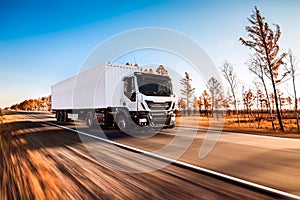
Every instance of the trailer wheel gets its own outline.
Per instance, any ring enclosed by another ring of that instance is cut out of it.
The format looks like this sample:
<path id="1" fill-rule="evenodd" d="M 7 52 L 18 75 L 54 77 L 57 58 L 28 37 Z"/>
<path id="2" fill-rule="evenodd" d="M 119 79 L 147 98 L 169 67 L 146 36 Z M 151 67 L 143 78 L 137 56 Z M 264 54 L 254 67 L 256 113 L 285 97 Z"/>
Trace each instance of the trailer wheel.
<path id="1" fill-rule="evenodd" d="M 63 111 L 59 110 L 55 112 L 57 112 L 57 121 L 60 122 L 62 121 L 62 112 Z"/>
<path id="2" fill-rule="evenodd" d="M 67 111 L 63 110 L 61 112 L 61 120 L 62 122 L 66 122 L 66 112 Z"/>
<path id="3" fill-rule="evenodd" d="M 69 122 L 68 114 L 67 110 L 63 110 L 62 113 L 62 121 L 65 122 Z"/>
<path id="4" fill-rule="evenodd" d="M 93 120 L 93 113 L 92 112 L 88 112 L 86 119 L 86 122 L 89 127 L 92 127 L 94 125 Z"/>
<path id="5" fill-rule="evenodd" d="M 59 111 L 55 111 L 55 117 L 58 122 L 59 120 Z"/>
<path id="6" fill-rule="evenodd" d="M 122 114 L 121 114 L 117 117 L 116 124 L 118 129 L 124 132 L 126 132 L 128 129 L 128 122 L 126 117 Z"/>

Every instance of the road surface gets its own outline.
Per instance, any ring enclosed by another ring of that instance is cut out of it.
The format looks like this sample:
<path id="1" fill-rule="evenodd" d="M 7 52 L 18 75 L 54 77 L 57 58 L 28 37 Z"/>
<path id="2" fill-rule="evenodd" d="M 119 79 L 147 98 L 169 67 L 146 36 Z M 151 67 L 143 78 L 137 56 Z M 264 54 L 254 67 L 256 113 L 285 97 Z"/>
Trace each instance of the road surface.
<path id="1" fill-rule="evenodd" d="M 148 156 L 114 146 L 93 138 L 84 136 L 80 136 L 69 131 L 43 122 L 56 123 L 52 115 L 23 113 L 24 115 L 11 114 L 2 122 L 1 139 L 1 152 L 2 161 L 0 165 L 2 181 L 0 196 L 8 199 L 22 197 L 26 199 L 58 199 L 64 197 L 68 199 L 140 199 L 144 198 L 157 199 L 278 199 L 283 197 L 276 196 L 224 180 L 164 162 Z M 211 152 L 205 158 L 199 158 L 199 151 L 206 133 L 205 131 L 196 131 L 192 129 L 182 129 L 179 134 L 179 129 L 167 129 L 151 137 L 136 138 L 112 129 L 108 129 L 103 132 L 97 128 L 89 129 L 81 122 L 60 123 L 62 126 L 82 131 L 98 137 L 106 137 L 110 140 L 164 156 L 177 159 L 181 161 L 273 188 L 296 195 L 300 195 L 300 140 L 294 139 L 285 139 L 223 132 L 217 143 Z"/>

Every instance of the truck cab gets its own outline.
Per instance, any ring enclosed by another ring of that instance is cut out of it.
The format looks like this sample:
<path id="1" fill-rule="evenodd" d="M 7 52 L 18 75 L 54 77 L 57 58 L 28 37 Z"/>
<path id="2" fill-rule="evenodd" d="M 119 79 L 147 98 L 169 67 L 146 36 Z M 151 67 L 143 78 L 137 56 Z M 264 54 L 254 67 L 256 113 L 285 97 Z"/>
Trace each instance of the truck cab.
<path id="1" fill-rule="evenodd" d="M 128 76 L 123 77 L 122 82 L 123 88 L 121 92 L 120 104 L 129 110 L 130 119 L 127 118 L 127 122 L 117 120 L 118 126 L 125 128 L 123 123 L 128 123 L 133 122 L 137 125 L 141 126 L 160 127 L 175 127 L 175 116 L 174 112 L 175 106 L 175 98 L 173 93 L 172 86 L 171 78 L 168 76 L 138 72 L 134 72 L 134 73 Z"/>

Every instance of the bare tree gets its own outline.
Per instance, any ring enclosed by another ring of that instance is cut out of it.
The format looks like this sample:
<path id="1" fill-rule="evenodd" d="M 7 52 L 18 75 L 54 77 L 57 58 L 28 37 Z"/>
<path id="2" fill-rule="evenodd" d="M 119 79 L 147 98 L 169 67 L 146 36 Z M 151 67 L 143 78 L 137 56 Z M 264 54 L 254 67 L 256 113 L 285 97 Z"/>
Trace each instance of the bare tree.
<path id="1" fill-rule="evenodd" d="M 222 108 L 224 111 L 223 115 L 224 114 L 228 113 L 228 111 L 230 107 L 230 100 L 232 96 L 231 96 L 229 91 L 228 91 L 226 96 L 222 93 L 220 93 L 217 103 L 220 102 L 219 108 Z"/>
<path id="2" fill-rule="evenodd" d="M 205 89 L 202 94 L 203 103 L 204 107 L 204 112 L 207 117 L 208 115 L 208 108 L 211 107 L 211 98 L 209 94 Z"/>
<path id="3" fill-rule="evenodd" d="M 203 98 L 204 97 L 200 96 L 198 101 L 199 113 L 200 115 L 202 112 L 202 107 L 204 104 Z"/>
<path id="4" fill-rule="evenodd" d="M 279 102 L 279 107 L 282 118 L 283 116 L 282 107 L 284 107 L 286 103 L 286 99 L 283 95 L 283 91 L 282 93 L 279 89 L 277 89 L 277 93 Z"/>
<path id="5" fill-rule="evenodd" d="M 289 106 L 289 110 L 292 111 L 292 106 L 293 102 L 291 97 L 289 95 L 286 99 L 286 101 Z"/>
<path id="6" fill-rule="evenodd" d="M 270 78 L 272 84 L 275 100 L 276 110 L 277 114 L 277 118 L 280 126 L 280 130 L 284 132 L 284 127 L 282 121 L 281 114 L 279 108 L 278 98 L 276 88 L 276 83 L 278 80 L 277 78 L 279 74 L 278 71 L 279 67 L 283 64 L 283 59 L 286 54 L 284 53 L 278 56 L 279 48 L 278 43 L 281 33 L 279 25 L 275 25 L 276 29 L 275 32 L 272 30 L 267 22 L 264 22 L 264 17 L 262 17 L 259 10 L 255 7 L 252 15 L 248 20 L 252 26 L 246 26 L 246 30 L 250 39 L 249 41 L 239 38 L 243 45 L 247 46 L 255 50 L 258 55 L 260 55 L 263 61 L 266 65 L 265 71 L 267 76 Z"/>
<path id="7" fill-rule="evenodd" d="M 257 118 L 256 118 L 258 122 L 258 128 L 260 128 L 260 125 L 263 114 L 263 109 L 264 105 L 263 107 L 265 101 L 267 100 L 265 98 L 264 100 L 264 95 L 260 88 L 260 84 L 258 82 L 254 82 L 256 89 L 256 98 L 257 114 Z"/>
<path id="8" fill-rule="evenodd" d="M 227 81 L 229 84 L 230 88 L 233 98 L 233 102 L 235 110 L 235 114 L 236 114 L 238 118 L 238 123 L 240 127 L 240 121 L 239 112 L 237 106 L 236 92 L 237 86 L 238 83 L 236 74 L 233 69 L 232 64 L 225 60 L 225 61 L 222 67 L 221 66 L 221 71 L 224 77 Z"/>
<path id="9" fill-rule="evenodd" d="M 182 95 L 185 97 L 186 102 L 188 111 L 188 115 L 190 115 L 189 105 L 190 103 L 190 99 L 194 92 L 195 88 L 192 88 L 191 84 L 191 80 L 192 80 L 187 72 L 185 72 L 185 76 L 184 78 L 180 80 L 180 82 L 183 86 L 183 89 L 180 90 Z"/>
<path id="10" fill-rule="evenodd" d="M 299 121 L 298 104 L 298 102 L 296 88 L 295 80 L 296 76 L 296 67 L 298 63 L 298 62 L 291 49 L 289 49 L 287 59 L 288 57 L 288 61 L 289 65 L 290 66 L 286 67 L 287 72 L 288 72 L 292 79 L 293 89 L 293 93 L 295 108 L 296 118 L 297 130 L 298 134 L 300 132 Z"/>
<path id="11" fill-rule="evenodd" d="M 184 99 L 183 98 L 179 98 L 181 99 L 178 99 L 177 105 L 180 111 L 182 111 L 183 109 L 184 113 L 185 114 L 186 103 Z"/>
<path id="12" fill-rule="evenodd" d="M 271 93 L 270 96 L 270 101 L 271 105 L 270 103 L 270 107 L 273 111 L 275 109 L 275 105 L 274 107 L 275 103 L 275 97 L 274 93 Z"/>
<path id="13" fill-rule="evenodd" d="M 267 112 L 268 110 L 270 115 L 273 131 L 275 128 L 273 116 L 273 109 L 271 108 L 271 104 L 270 99 L 267 88 L 265 80 L 265 76 L 264 72 L 265 66 L 262 61 L 261 57 L 257 54 L 255 54 L 250 60 L 248 63 L 248 67 L 249 71 L 256 75 L 261 82 L 263 86 L 265 93 L 267 101 Z"/>
<path id="14" fill-rule="evenodd" d="M 193 112 L 195 115 L 198 109 L 199 111 L 199 101 L 197 97 L 195 96 L 194 95 L 193 104 Z"/>
<path id="15" fill-rule="evenodd" d="M 220 82 L 216 79 L 216 78 L 212 77 L 208 80 L 207 87 L 210 92 L 211 96 L 211 112 L 212 118 L 214 115 L 214 107 L 215 109 L 217 104 L 218 106 L 218 102 L 217 101 L 219 100 L 222 89 Z"/>
<path id="16" fill-rule="evenodd" d="M 244 105 L 246 109 L 248 117 L 249 126 L 250 126 L 250 122 L 253 121 L 254 125 L 255 125 L 254 121 L 250 119 L 252 119 L 252 107 L 254 104 L 255 97 L 252 92 L 250 88 L 249 90 L 243 93 L 243 97 Z"/>

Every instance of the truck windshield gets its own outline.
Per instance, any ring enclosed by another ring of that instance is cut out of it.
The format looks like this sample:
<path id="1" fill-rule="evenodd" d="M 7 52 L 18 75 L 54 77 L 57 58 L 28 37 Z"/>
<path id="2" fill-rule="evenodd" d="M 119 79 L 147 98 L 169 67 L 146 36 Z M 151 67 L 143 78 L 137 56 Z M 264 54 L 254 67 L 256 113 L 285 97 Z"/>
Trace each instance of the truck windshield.
<path id="1" fill-rule="evenodd" d="M 172 89 L 171 79 L 169 77 L 165 76 L 150 74 L 138 73 L 140 74 L 136 74 L 139 92 L 147 96 L 169 96 L 173 94 Z"/>

